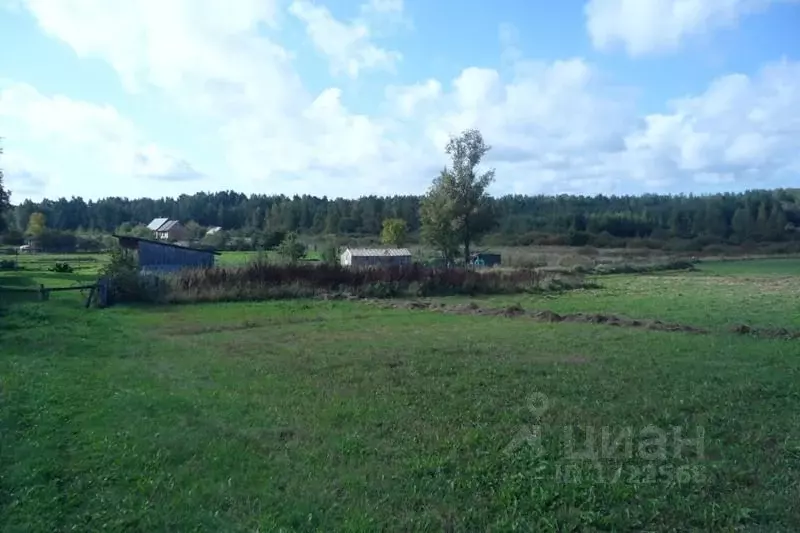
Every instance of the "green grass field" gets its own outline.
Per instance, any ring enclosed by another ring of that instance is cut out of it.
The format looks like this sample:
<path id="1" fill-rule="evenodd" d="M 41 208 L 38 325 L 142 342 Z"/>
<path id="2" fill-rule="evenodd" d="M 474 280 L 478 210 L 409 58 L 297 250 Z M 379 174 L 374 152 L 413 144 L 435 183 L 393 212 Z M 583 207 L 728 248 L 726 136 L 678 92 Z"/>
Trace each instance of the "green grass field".
<path id="1" fill-rule="evenodd" d="M 527 319 L 381 307 L 362 301 L 295 301 L 85 310 L 75 295 L 7 306 L 0 318 L 0 521 L 3 531 L 468 531 L 798 531 L 800 520 L 800 340 L 757 338 L 730 332 L 731 325 L 800 329 L 800 259 L 702 263 L 698 272 L 598 277 L 603 287 L 551 296 L 488 297 L 474 300 L 481 306 L 607 313 L 691 324 L 710 331 L 698 334 L 572 323 L 546 324 Z M 32 268 L 0 275 L 0 286 L 26 275 L 37 283 L 47 274 Z M 674 429 L 695 442 L 680 446 Z M 591 450 L 594 441 L 595 458 L 575 456 Z"/>
<path id="2" fill-rule="evenodd" d="M 58 262 L 66 262 L 74 268 L 78 276 L 73 276 L 78 280 L 83 281 L 87 276 L 94 277 L 101 267 L 108 261 L 109 255 L 104 253 L 93 254 L 87 253 L 73 254 L 23 254 L 16 256 L 0 256 L 0 259 L 16 260 L 23 269 L 31 271 L 35 278 L 41 273 L 52 267 Z M 239 265 L 262 258 L 274 260 L 278 257 L 275 252 L 233 251 L 231 252 L 223 252 L 218 256 L 216 263 L 221 266 L 232 266 Z M 317 252 L 312 250 L 307 253 L 307 259 L 320 259 L 321 255 Z M 0 283 L 9 281 L 0 276 Z M 39 279 L 49 280 L 46 276 Z M 68 278 L 60 281 L 70 281 Z"/>

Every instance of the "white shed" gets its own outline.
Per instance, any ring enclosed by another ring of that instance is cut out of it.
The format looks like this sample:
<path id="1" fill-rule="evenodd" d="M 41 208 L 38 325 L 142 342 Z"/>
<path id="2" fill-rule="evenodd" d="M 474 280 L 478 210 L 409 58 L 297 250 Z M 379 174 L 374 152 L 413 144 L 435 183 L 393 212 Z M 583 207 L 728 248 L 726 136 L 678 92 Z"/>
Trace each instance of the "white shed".
<path id="1" fill-rule="evenodd" d="M 341 265 L 346 266 L 360 267 L 365 266 L 384 266 L 407 265 L 411 263 L 412 257 L 411 252 L 405 248 L 389 248 L 381 249 L 359 248 L 346 248 L 340 257 Z"/>

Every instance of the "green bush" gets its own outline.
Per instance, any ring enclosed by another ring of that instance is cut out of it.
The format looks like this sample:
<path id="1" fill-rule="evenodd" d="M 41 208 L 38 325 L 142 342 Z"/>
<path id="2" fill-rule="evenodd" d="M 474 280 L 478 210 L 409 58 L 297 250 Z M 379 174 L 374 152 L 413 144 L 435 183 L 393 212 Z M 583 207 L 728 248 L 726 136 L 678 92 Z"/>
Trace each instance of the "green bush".
<path id="1" fill-rule="evenodd" d="M 338 250 L 336 246 L 332 244 L 325 246 L 322 252 L 322 261 L 326 264 L 331 265 L 335 265 L 339 264 L 340 260 Z"/>
<path id="2" fill-rule="evenodd" d="M 108 305 L 123 302 L 151 302 L 158 300 L 159 290 L 163 289 L 162 284 L 157 280 L 140 275 L 134 255 L 131 251 L 120 247 L 116 247 L 111 250 L 109 263 L 99 273 L 109 281 L 108 294 Z"/>
<path id="3" fill-rule="evenodd" d="M 74 270 L 72 266 L 65 262 L 57 262 L 54 266 L 49 269 L 51 272 L 60 273 L 73 273 Z"/>

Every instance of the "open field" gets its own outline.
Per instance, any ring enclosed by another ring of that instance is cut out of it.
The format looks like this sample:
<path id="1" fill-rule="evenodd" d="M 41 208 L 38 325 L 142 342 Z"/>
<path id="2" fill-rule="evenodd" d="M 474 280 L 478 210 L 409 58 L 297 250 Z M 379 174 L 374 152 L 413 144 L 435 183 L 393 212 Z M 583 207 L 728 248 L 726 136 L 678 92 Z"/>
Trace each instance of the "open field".
<path id="1" fill-rule="evenodd" d="M 0 318 L 0 519 L 4 531 L 108 530 L 113 531 L 396 531 L 798 531 L 800 515 L 800 340 L 755 337 L 731 332 L 734 325 L 799 329 L 800 260 L 779 259 L 701 264 L 698 272 L 602 276 L 602 287 L 554 296 L 490 297 L 472 300 L 485 308 L 518 304 L 525 309 L 616 314 L 637 319 L 684 323 L 707 330 L 702 334 L 578 323 L 541 323 L 530 318 L 442 313 L 397 303 L 393 309 L 357 301 L 296 301 L 84 310 L 75 296 L 63 294 L 48 302 L 11 305 Z M 611 440 L 631 430 L 631 450 L 600 445 L 604 431 Z M 665 438 L 660 448 L 638 448 L 654 438 L 640 433 L 648 427 Z M 596 459 L 579 458 L 573 453 L 588 450 L 595 441 Z M 699 441 L 679 446 L 673 429 Z M 462 297 L 435 300 L 452 307 L 466 302 Z M 538 425 L 538 440 L 519 441 Z M 8 282 L 20 272 L 0 274 Z M 47 273 L 29 271 L 36 280 Z"/>
<path id="2" fill-rule="evenodd" d="M 727 261 L 700 263 L 697 272 L 677 273 L 663 273 L 659 275 L 610 275 L 597 278 L 602 287 L 598 289 L 578 290 L 556 295 L 496 296 L 473 299 L 483 306 L 495 307 L 518 304 L 527 309 L 547 309 L 559 313 L 593 312 L 618 314 L 634 318 L 652 318 L 713 328 L 720 331 L 742 324 L 800 329 L 800 259 L 768 259 L 764 260 Z M 468 299 L 453 297 L 436 301 L 465 301 Z"/>

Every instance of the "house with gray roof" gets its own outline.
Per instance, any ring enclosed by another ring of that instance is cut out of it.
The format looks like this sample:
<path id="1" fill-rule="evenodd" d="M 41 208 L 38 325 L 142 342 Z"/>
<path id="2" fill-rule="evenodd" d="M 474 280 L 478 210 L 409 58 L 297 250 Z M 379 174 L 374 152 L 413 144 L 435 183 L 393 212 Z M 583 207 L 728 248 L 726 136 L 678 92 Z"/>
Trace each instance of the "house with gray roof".
<path id="1" fill-rule="evenodd" d="M 412 254 L 408 249 L 404 248 L 346 248 L 340 256 L 340 261 L 342 266 L 353 267 L 375 267 L 386 266 L 409 265 L 412 261 Z"/>
<path id="2" fill-rule="evenodd" d="M 172 242 L 186 239 L 187 235 L 187 232 L 185 228 L 179 221 L 166 218 L 155 218 L 146 226 L 154 233 L 155 240 L 172 241 Z"/>

